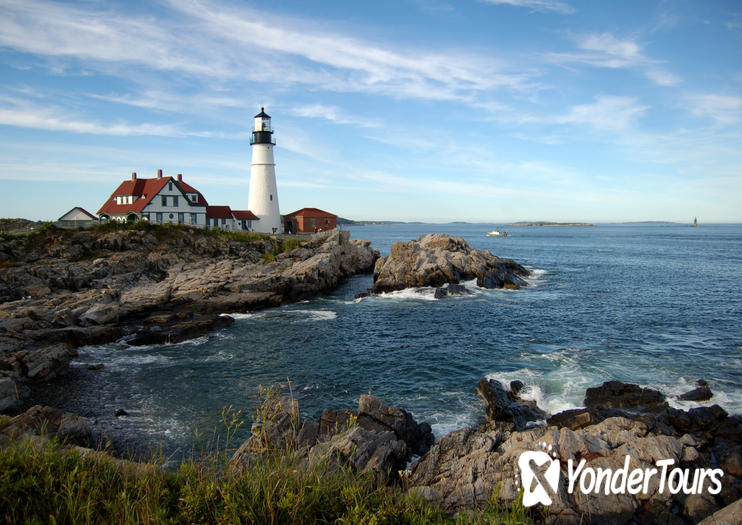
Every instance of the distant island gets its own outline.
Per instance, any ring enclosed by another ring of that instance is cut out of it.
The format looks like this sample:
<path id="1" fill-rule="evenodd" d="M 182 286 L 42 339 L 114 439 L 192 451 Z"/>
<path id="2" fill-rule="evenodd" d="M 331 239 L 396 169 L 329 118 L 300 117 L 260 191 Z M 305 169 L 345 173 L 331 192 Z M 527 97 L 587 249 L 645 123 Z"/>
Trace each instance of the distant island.
<path id="1" fill-rule="evenodd" d="M 591 223 L 584 223 L 562 222 L 551 222 L 545 221 L 533 222 L 521 221 L 519 222 L 511 223 L 510 226 L 596 226 Z"/>

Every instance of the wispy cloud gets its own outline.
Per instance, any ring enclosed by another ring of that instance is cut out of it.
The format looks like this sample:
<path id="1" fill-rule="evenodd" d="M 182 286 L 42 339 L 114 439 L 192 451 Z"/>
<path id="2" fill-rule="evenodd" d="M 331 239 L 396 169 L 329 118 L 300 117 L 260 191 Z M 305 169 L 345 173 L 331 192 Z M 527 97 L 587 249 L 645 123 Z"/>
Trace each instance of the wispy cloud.
<path id="1" fill-rule="evenodd" d="M 6 0 L 0 28 L 0 45 L 26 52 L 53 57 L 69 57 L 84 60 L 87 67 L 105 68 L 106 64 L 134 64 L 159 71 L 170 71 L 211 82 L 215 79 L 307 85 L 332 91 L 376 93 L 398 97 L 437 100 L 465 100 L 476 93 L 502 88 L 517 89 L 527 83 L 529 75 L 511 71 L 491 57 L 445 50 L 437 51 L 415 49 L 411 46 L 385 45 L 326 30 L 318 31 L 311 21 L 296 20 L 210 1 L 184 0 L 170 3 L 171 13 L 167 18 L 144 17 L 102 8 L 83 9 L 53 2 Z"/>
<path id="2" fill-rule="evenodd" d="M 663 69 L 661 61 L 649 58 L 645 54 L 641 44 L 631 39 L 619 39 L 609 33 L 592 33 L 584 35 L 579 35 L 573 39 L 580 52 L 564 53 L 554 53 L 549 56 L 552 61 L 558 64 L 584 64 L 596 67 L 616 69 L 622 68 L 639 70 L 654 83 L 664 86 L 672 86 L 677 84 L 682 80 L 675 75 Z"/>
<path id="3" fill-rule="evenodd" d="M 639 105 L 636 99 L 629 97 L 603 96 L 597 97 L 595 103 L 576 105 L 571 107 L 568 113 L 555 118 L 554 122 L 561 124 L 569 124 L 586 125 L 601 131 L 624 131 L 629 130 L 637 119 L 646 111 L 647 107 Z"/>
<path id="4" fill-rule="evenodd" d="M 170 125 L 147 124 L 132 124 L 121 122 L 113 124 L 102 124 L 97 122 L 78 120 L 56 113 L 52 110 L 35 108 L 17 109 L 0 108 L 0 125 L 4 125 L 53 131 L 64 131 L 76 133 L 122 136 L 139 136 L 144 135 L 173 136 L 186 135 Z"/>
<path id="5" fill-rule="evenodd" d="M 527 8 L 539 12 L 547 12 L 551 11 L 563 14 L 570 14 L 576 11 L 575 9 L 567 3 L 556 0 L 479 0 L 485 3 L 500 5 L 507 5 Z"/>
<path id="6" fill-rule="evenodd" d="M 348 115 L 341 109 L 336 106 L 317 104 L 296 107 L 289 109 L 290 113 L 296 116 L 310 118 L 318 118 L 327 120 L 337 124 L 352 125 L 364 128 L 377 128 L 382 126 L 382 122 L 378 120 L 364 118 Z"/>
<path id="7" fill-rule="evenodd" d="M 704 118 L 710 118 L 718 125 L 731 125 L 739 123 L 742 119 L 742 97 L 737 96 L 714 94 L 688 96 L 687 98 L 692 115 Z"/>

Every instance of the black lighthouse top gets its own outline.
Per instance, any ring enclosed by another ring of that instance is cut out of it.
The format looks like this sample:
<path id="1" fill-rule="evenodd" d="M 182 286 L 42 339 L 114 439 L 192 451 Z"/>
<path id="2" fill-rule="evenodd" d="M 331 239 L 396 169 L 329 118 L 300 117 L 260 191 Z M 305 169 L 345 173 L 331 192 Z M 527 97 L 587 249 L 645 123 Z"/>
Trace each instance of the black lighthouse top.
<path id="1" fill-rule="evenodd" d="M 254 130 L 249 144 L 270 144 L 275 145 L 275 140 L 272 136 L 273 132 L 271 128 L 271 117 L 267 114 L 265 112 L 263 107 L 261 107 L 261 112 L 254 116 Z"/>

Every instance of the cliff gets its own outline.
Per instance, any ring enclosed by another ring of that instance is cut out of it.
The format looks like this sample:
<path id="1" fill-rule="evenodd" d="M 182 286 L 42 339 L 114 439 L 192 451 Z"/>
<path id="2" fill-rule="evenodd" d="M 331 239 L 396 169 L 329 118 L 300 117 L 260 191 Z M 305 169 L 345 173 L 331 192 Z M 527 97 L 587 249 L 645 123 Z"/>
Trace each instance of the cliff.
<path id="1" fill-rule="evenodd" d="M 184 228 L 143 226 L 139 229 L 104 228 L 92 231 L 65 231 L 48 228 L 26 236 L 4 236 L 0 238 L 0 411 L 15 404 L 26 383 L 48 379 L 64 370 L 78 346 L 103 343 L 126 337 L 129 344 L 178 342 L 230 324 L 232 319 L 222 313 L 249 311 L 310 298 L 334 288 L 350 275 L 371 271 L 378 254 L 367 241 L 349 240 L 349 232 L 335 232 L 324 239 L 315 241 L 279 240 L 253 234 L 227 234 Z"/>

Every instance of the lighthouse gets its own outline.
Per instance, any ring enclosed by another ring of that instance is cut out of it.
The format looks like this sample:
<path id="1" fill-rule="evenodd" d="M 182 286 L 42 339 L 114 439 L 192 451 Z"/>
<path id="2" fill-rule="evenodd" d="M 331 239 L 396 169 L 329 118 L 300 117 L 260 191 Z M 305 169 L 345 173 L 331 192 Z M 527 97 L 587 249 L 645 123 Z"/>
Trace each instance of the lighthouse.
<path id="1" fill-rule="evenodd" d="M 279 233 L 281 229 L 281 218 L 279 208 L 275 171 L 275 164 L 273 152 L 275 141 L 271 127 L 271 118 L 261 107 L 261 112 L 254 117 L 254 130 L 250 141 L 252 148 L 252 156 L 248 203 L 248 209 L 261 219 L 256 221 L 255 231 L 266 233 Z"/>

